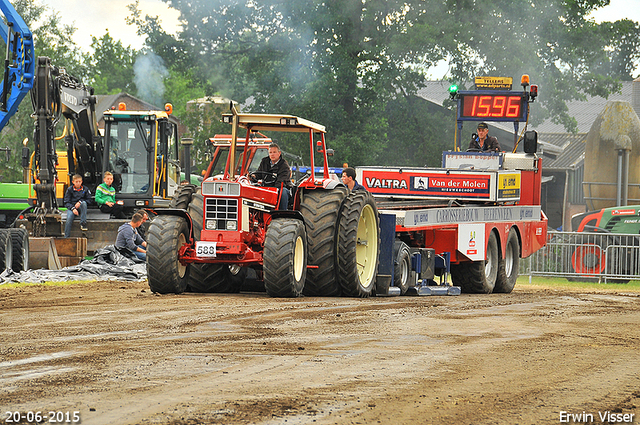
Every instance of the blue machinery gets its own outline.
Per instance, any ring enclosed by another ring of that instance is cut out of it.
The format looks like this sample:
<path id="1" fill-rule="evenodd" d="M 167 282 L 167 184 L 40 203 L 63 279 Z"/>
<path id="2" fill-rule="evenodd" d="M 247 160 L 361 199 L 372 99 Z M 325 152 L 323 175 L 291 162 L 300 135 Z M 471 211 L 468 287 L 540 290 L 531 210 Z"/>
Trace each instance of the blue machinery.
<path id="1" fill-rule="evenodd" d="M 423 296 L 436 295 L 460 295 L 462 289 L 457 286 L 450 286 L 447 282 L 450 269 L 450 263 L 449 252 L 442 255 L 436 255 L 433 248 L 421 248 L 412 252 L 411 263 L 411 268 L 416 277 L 415 281 L 405 295 Z M 378 274 L 376 282 L 376 296 L 397 296 L 401 294 L 400 288 L 391 285 L 394 280 L 394 248 L 396 217 L 392 214 L 379 214 L 380 220 L 380 228 L 381 246 L 379 260 Z M 440 283 L 435 282 L 435 276 L 440 276 Z"/>
<path id="2" fill-rule="evenodd" d="M 9 120 L 15 113 L 20 103 L 33 86 L 34 82 L 35 58 L 33 36 L 22 18 L 8 0 L 0 0 L 0 7 L 6 19 L 6 24 L 0 20 L 0 33 L 6 44 L 6 53 L 4 65 L 4 75 L 0 95 L 0 131 L 4 128 Z"/>

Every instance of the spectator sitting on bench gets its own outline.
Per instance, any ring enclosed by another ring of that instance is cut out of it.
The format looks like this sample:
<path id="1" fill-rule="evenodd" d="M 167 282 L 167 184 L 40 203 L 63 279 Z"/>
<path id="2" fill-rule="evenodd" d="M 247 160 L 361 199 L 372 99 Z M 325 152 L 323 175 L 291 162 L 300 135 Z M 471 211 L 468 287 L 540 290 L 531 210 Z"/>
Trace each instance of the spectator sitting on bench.
<path id="1" fill-rule="evenodd" d="M 117 190 L 112 186 L 114 179 L 113 174 L 107 170 L 103 176 L 103 183 L 99 185 L 96 189 L 95 199 L 96 203 L 99 207 L 101 212 L 112 214 L 115 218 L 122 219 L 127 218 L 123 211 L 123 206 L 116 203 L 115 195 Z"/>
<path id="2" fill-rule="evenodd" d="M 76 216 L 80 217 L 80 227 L 82 231 L 88 230 L 87 223 L 87 207 L 91 200 L 91 193 L 89 189 L 83 185 L 83 179 L 81 175 L 75 174 L 72 178 L 72 186 L 68 187 L 64 196 L 64 204 L 67 209 L 67 213 L 65 225 L 65 230 L 64 234 L 65 238 L 69 238 L 72 230 L 72 224 Z"/>

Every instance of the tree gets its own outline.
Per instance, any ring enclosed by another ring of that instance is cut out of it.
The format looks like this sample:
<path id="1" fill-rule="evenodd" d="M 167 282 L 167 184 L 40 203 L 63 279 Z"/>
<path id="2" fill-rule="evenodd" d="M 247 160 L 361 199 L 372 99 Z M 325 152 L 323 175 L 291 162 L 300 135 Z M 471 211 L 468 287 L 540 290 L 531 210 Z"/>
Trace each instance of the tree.
<path id="1" fill-rule="evenodd" d="M 439 59 L 448 58 L 451 64 L 451 79 L 457 82 L 469 81 L 476 75 L 513 76 L 517 84 L 520 74 L 527 73 L 541 88 L 541 96 L 534 106 L 534 114 L 539 120 L 550 116 L 570 130 L 575 129 L 575 120 L 567 114 L 566 102 L 596 94 L 605 96 L 619 88 L 618 79 L 629 78 L 638 55 L 638 24 L 630 22 L 597 24 L 588 18 L 590 12 L 607 4 L 607 0 L 477 0 L 448 0 L 441 2 L 430 0 L 336 0 L 329 2 L 317 0 L 164 0 L 180 12 L 184 24 L 182 32 L 173 40 L 163 31 L 157 18 L 137 18 L 138 30 L 149 35 L 147 42 L 170 63 L 179 63 L 208 81 L 214 90 L 243 104 L 252 111 L 293 113 L 327 125 L 330 146 L 336 148 L 338 164 L 345 161 L 355 164 L 386 164 L 405 139 L 413 140 L 412 151 L 439 149 L 442 132 L 429 134 L 410 120 L 425 119 L 413 97 L 425 80 L 424 75 Z M 407 165 L 419 165 L 426 158 L 411 156 Z"/>
<path id="2" fill-rule="evenodd" d="M 607 23 L 598 24 L 588 18 L 590 12 L 607 4 L 609 0 L 546 0 L 541 3 L 528 0 L 478 0 L 473 2 L 466 0 L 449 0 L 450 14 L 455 18 L 448 21 L 452 35 L 450 43 L 446 48 L 451 56 L 453 68 L 452 77 L 457 82 L 470 81 L 477 75 L 513 76 L 515 81 L 521 74 L 529 74 L 532 81 L 540 85 L 541 96 L 534 106 L 534 119 L 540 121 L 551 116 L 554 122 L 563 124 L 568 131 L 576 131 L 576 121 L 567 114 L 566 102 L 577 99 L 585 99 L 587 95 L 607 96 L 620 88 L 618 79 L 628 79 L 635 68 L 634 62 L 638 57 L 638 24 L 629 22 Z"/>
<path id="3" fill-rule="evenodd" d="M 85 83 L 94 87 L 96 94 L 116 94 L 122 92 L 134 93 L 135 91 L 133 67 L 137 52 L 129 46 L 125 48 L 121 41 L 114 40 L 108 31 L 100 38 L 92 37 L 91 48 L 94 54 L 85 56 L 85 65 L 87 72 L 87 77 Z"/>
<path id="4" fill-rule="evenodd" d="M 31 0 L 17 0 L 12 3 L 17 12 L 23 19 L 34 35 L 35 56 L 47 56 L 52 58 L 55 65 L 65 69 L 72 75 L 82 77 L 86 71 L 83 65 L 82 57 L 77 46 L 73 41 L 74 27 L 62 24 L 58 13 L 47 14 L 48 8 Z M 18 110 L 0 134 L 0 146 L 11 148 L 10 162 L 6 163 L 4 159 L 0 159 L 0 179 L 5 182 L 22 181 L 21 155 L 24 139 L 33 140 L 34 121 L 30 116 L 34 112 L 28 95 L 20 105 Z M 33 142 L 27 145 L 33 150 Z M 4 52 L 5 45 L 3 41 L 1 44 Z"/>

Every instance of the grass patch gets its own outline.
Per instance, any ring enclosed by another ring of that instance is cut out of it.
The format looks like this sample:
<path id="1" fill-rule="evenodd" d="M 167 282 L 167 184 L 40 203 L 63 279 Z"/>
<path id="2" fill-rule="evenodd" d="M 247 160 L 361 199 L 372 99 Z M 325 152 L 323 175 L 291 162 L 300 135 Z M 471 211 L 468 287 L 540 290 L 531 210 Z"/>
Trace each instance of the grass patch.
<path id="1" fill-rule="evenodd" d="M 66 286 L 78 284 L 93 283 L 97 280 L 70 280 L 68 281 L 59 281 L 37 282 L 26 282 L 10 283 L 0 284 L 0 289 L 17 288 L 29 287 L 34 286 Z"/>
<path id="2" fill-rule="evenodd" d="M 531 279 L 531 283 L 529 283 L 529 275 L 520 275 L 517 280 L 517 286 L 525 286 L 542 288 L 559 289 L 590 290 L 618 292 L 620 291 L 633 292 L 640 292 L 640 280 L 634 280 L 626 284 L 616 283 L 606 283 L 578 281 L 570 281 L 565 278 L 561 278 L 534 276 Z"/>

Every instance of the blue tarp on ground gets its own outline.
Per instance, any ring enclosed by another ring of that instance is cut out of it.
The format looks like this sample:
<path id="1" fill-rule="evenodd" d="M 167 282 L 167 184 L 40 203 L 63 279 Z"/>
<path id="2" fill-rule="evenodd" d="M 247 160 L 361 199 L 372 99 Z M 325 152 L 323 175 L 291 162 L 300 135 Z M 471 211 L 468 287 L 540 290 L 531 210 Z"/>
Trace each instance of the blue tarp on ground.
<path id="1" fill-rule="evenodd" d="M 145 262 L 122 255 L 114 246 L 111 245 L 97 251 L 92 260 L 83 260 L 79 265 L 67 267 L 60 270 L 50 270 L 44 269 L 32 270 L 16 273 L 10 270 L 6 270 L 0 274 L 0 284 L 24 282 L 29 283 L 41 283 L 55 281 L 78 280 L 113 280 L 142 281 L 147 279 Z"/>

